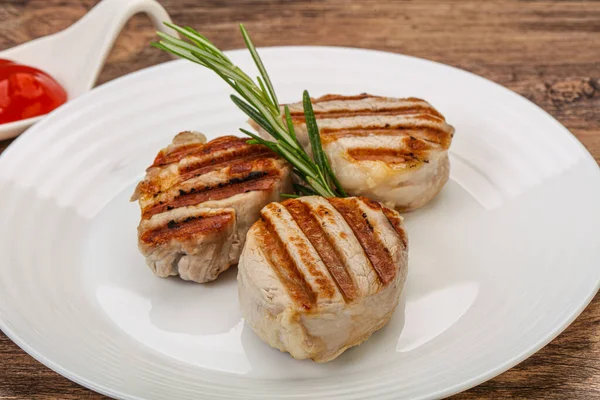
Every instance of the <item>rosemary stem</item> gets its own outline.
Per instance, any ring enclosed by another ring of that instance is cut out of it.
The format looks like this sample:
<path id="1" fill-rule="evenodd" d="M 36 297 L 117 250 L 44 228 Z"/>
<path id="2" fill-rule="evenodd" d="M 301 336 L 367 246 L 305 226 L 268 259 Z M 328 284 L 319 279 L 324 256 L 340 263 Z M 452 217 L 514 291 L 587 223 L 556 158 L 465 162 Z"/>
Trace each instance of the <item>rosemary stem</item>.
<path id="1" fill-rule="evenodd" d="M 323 150 L 316 120 L 308 92 L 304 91 L 303 98 L 304 114 L 311 148 L 314 160 L 309 157 L 297 138 L 289 108 L 285 106 L 282 113 L 274 87 L 260 56 L 244 26 L 239 25 L 245 43 L 260 74 L 255 82 L 243 71 L 238 67 L 219 49 L 204 36 L 190 27 L 181 27 L 167 22 L 166 25 L 177 32 L 188 41 L 162 33 L 158 33 L 160 41 L 153 46 L 203 66 L 211 70 L 232 87 L 241 97 L 231 96 L 232 101 L 250 118 L 276 140 L 269 141 L 243 129 L 241 131 L 252 138 L 248 142 L 264 145 L 281 156 L 292 165 L 294 173 L 307 184 L 294 186 L 298 195 L 315 194 L 327 197 L 342 197 L 347 196 L 334 174 Z"/>

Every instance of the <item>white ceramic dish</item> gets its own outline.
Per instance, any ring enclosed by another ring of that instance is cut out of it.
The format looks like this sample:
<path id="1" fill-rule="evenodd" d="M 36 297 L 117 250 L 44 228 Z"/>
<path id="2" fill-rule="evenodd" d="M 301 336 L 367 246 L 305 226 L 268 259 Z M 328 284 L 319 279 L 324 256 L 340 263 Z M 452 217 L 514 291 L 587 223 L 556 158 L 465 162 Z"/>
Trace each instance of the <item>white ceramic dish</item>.
<path id="1" fill-rule="evenodd" d="M 75 99 L 93 87 L 113 44 L 126 22 L 134 15 L 141 12 L 147 13 L 159 31 L 177 35 L 174 31 L 164 26 L 163 21 L 171 22 L 170 17 L 162 6 L 156 0 L 103 0 L 82 18 L 67 29 L 0 52 L 0 58 L 9 60 L 40 69 L 48 73 L 57 80 L 67 92 L 68 101 Z M 14 138 L 35 123 L 39 122 L 45 115 L 24 119 L 0 125 L 0 140 Z"/>
<path id="2" fill-rule="evenodd" d="M 153 277 L 136 248 L 137 205 L 127 202 L 134 186 L 155 155 L 178 131 L 189 129 L 204 131 L 210 136 L 235 133 L 246 120 L 228 99 L 228 87 L 203 68 L 186 62 L 170 62 L 111 82 L 61 108 L 21 137 L 0 157 L 0 327 L 14 341 L 44 364 L 82 385 L 114 397 L 127 399 L 310 398 L 436 399 L 472 387 L 508 369 L 541 348 L 572 322 L 594 296 L 599 286 L 600 171 L 593 159 L 569 132 L 540 108 L 506 89 L 470 73 L 428 61 L 388 53 L 342 48 L 268 48 L 260 51 L 282 101 L 298 101 L 304 88 L 312 94 L 369 92 L 383 95 L 423 97 L 444 113 L 457 130 L 451 150 L 452 171 L 450 183 L 430 206 L 405 216 L 411 242 L 408 280 L 400 307 L 388 325 L 362 345 L 327 364 L 297 361 L 263 344 L 244 324 L 238 310 L 234 268 L 213 284 L 200 285 Z M 246 70 L 252 64 L 246 50 L 228 54 Z"/>

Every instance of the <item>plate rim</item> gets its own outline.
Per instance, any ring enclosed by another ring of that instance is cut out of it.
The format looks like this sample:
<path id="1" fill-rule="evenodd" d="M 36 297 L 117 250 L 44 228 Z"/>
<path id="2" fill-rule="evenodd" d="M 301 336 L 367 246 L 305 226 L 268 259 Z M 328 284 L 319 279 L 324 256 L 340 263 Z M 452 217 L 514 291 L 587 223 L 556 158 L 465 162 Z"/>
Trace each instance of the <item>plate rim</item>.
<path id="1" fill-rule="evenodd" d="M 583 299 L 577 307 L 542 338 L 525 350 L 493 368 L 469 379 L 433 393 L 416 398 L 418 399 L 444 398 L 470 389 L 491 379 L 514 367 L 542 349 L 562 333 L 576 320 L 592 301 L 600 290 L 600 276 L 594 288 Z M 365 52 L 387 56 L 394 56 L 452 69 L 466 74 L 520 98 L 542 113 L 566 133 L 584 150 L 585 158 L 600 170 L 600 167 L 589 151 L 574 134 L 552 115 L 532 101 L 518 93 L 494 81 L 464 69 L 440 62 L 414 56 L 388 51 L 357 47 L 300 45 L 302 46 L 267 46 L 258 48 L 258 52 L 274 52 L 282 50 Z M 29 355 L 46 367 L 66 378 L 86 388 L 110 397 L 132 400 L 144 400 L 143 397 L 114 390 L 82 377 L 77 373 L 59 365 L 36 350 L 14 333 L 9 322 L 0 317 L 0 328 L 7 337 Z M 134 71 L 99 85 L 83 95 L 73 99 L 48 114 L 39 122 L 19 136 L 0 155 L 0 162 L 5 158 L 7 153 L 14 152 L 15 144 L 20 142 L 23 137 L 28 137 L 39 130 L 43 130 L 48 120 L 67 112 L 72 107 L 83 99 L 93 95 L 100 90 L 105 90 L 137 75 L 148 74 L 176 63 L 185 63 L 189 61 L 175 59 Z M 225 51 L 227 55 L 246 52 L 246 48 L 238 48 Z"/>

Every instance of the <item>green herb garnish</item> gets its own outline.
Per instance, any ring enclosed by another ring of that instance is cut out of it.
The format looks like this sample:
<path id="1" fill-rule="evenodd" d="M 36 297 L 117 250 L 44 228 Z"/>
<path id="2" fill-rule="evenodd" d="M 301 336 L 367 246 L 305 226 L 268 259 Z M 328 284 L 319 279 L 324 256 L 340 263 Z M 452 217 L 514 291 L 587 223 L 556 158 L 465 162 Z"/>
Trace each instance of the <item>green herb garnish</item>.
<path id="1" fill-rule="evenodd" d="M 239 25 L 245 42 L 260 73 L 256 83 L 239 68 L 232 63 L 226 55 L 205 37 L 190 27 L 181 27 L 169 23 L 165 24 L 189 40 L 186 41 L 161 32 L 156 32 L 162 40 L 152 45 L 158 48 L 201 65 L 213 71 L 233 88 L 239 96 L 232 95 L 231 99 L 246 115 L 272 136 L 275 141 L 266 140 L 244 129 L 239 129 L 252 138 L 248 143 L 265 145 L 290 163 L 295 174 L 304 181 L 305 185 L 294 185 L 297 195 L 319 195 L 327 197 L 345 197 L 346 193 L 333 173 L 331 167 L 322 147 L 319 131 L 308 92 L 304 90 L 303 97 L 304 112 L 308 134 L 314 160 L 309 157 L 300 144 L 296 137 L 289 109 L 285 105 L 283 119 L 277 97 L 270 79 L 259 55 L 251 39 L 243 25 Z M 296 195 L 285 195 L 290 198 Z"/>

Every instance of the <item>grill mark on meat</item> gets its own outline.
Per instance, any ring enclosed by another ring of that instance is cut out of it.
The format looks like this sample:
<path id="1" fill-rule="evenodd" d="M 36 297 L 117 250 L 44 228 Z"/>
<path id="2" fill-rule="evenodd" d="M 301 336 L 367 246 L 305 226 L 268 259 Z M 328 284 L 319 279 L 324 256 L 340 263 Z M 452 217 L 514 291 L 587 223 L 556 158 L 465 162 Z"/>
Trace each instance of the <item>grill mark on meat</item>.
<path id="1" fill-rule="evenodd" d="M 269 151 L 256 153 L 240 158 L 229 158 L 216 164 L 206 165 L 196 169 L 186 168 L 186 173 L 181 174 L 176 184 L 179 184 L 193 178 L 212 172 L 224 169 L 229 168 L 228 174 L 233 175 L 256 170 L 261 170 L 273 168 L 275 163 L 276 158 L 274 154 Z"/>
<path id="2" fill-rule="evenodd" d="M 383 124 L 376 122 L 348 127 L 336 128 L 325 126 L 320 127 L 320 133 L 326 140 L 330 141 L 349 136 L 389 135 L 398 135 L 411 136 L 423 140 L 441 145 L 446 150 L 450 145 L 453 133 L 452 129 L 444 129 L 444 125 L 434 126 L 427 124 L 422 124 L 424 118 L 418 117 L 420 119 L 403 122 Z"/>
<path id="3" fill-rule="evenodd" d="M 427 155 L 427 151 L 414 151 L 410 149 L 375 148 L 352 148 L 347 151 L 348 155 L 358 161 L 381 161 L 390 164 L 402 164 L 406 163 L 411 166 L 415 166 L 421 163 L 428 163 Z"/>
<path id="4" fill-rule="evenodd" d="M 383 212 L 387 219 L 390 223 L 399 237 L 405 249 L 408 247 L 408 238 L 406 232 L 403 227 L 401 219 L 397 216 L 394 212 L 387 208 L 383 208 Z"/>
<path id="5" fill-rule="evenodd" d="M 200 143 L 193 143 L 191 144 L 181 145 L 170 151 L 161 150 L 156 157 L 151 167 L 155 167 L 165 165 L 176 162 L 185 157 L 199 150 L 204 144 Z"/>
<path id="6" fill-rule="evenodd" d="M 322 226 L 313 213 L 308 205 L 299 200 L 289 200 L 282 203 L 306 237 L 316 250 L 333 279 L 338 289 L 344 298 L 346 302 L 354 300 L 357 296 L 357 290 L 351 277 L 348 272 L 349 267 L 345 265 L 336 247 L 331 243 Z"/>
<path id="7" fill-rule="evenodd" d="M 438 112 L 428 107 L 422 106 L 406 106 L 404 107 L 387 107 L 375 110 L 371 109 L 350 110 L 346 109 L 326 111 L 315 111 L 314 113 L 317 120 L 324 119 L 334 119 L 350 117 L 367 116 L 377 116 L 384 115 L 388 116 L 403 115 L 433 115 L 442 119 L 443 121 L 443 116 Z M 305 118 L 303 112 L 297 112 L 291 113 L 293 123 L 301 123 L 305 122 Z"/>
<path id="8" fill-rule="evenodd" d="M 368 98 L 381 98 L 381 96 L 369 95 L 371 94 L 363 93 L 362 94 L 350 96 L 331 94 L 325 95 L 315 99 L 311 99 L 311 103 L 314 104 L 331 101 L 344 100 L 348 101 L 353 100 L 362 100 Z M 406 99 L 411 101 L 412 99 Z"/>
<path id="9" fill-rule="evenodd" d="M 170 164 L 181 161 L 183 158 L 194 155 L 207 155 L 215 152 L 229 150 L 247 146 L 247 139 L 231 136 L 225 136 L 213 140 L 205 144 L 201 143 L 197 143 L 178 146 L 170 151 L 161 150 L 155 159 L 152 167 L 164 166 Z"/>
<path id="10" fill-rule="evenodd" d="M 301 273 L 306 274 L 319 286 L 316 293 L 319 298 L 333 298 L 336 293 L 335 285 L 327 275 L 318 267 L 319 257 L 318 252 L 316 256 L 314 250 L 309 247 L 309 242 L 306 237 L 294 234 L 281 239 L 286 242 L 286 247 L 288 242 L 293 244 L 292 248 L 298 255 L 300 264 L 293 260 Z M 262 214 L 275 226 L 275 222 L 283 223 L 288 227 L 293 219 L 291 215 L 284 217 L 285 212 L 281 212 L 285 209 L 280 203 L 269 203 L 263 210 Z M 294 233 L 298 231 L 294 228 Z M 291 249 L 287 247 L 288 251 Z"/>
<path id="11" fill-rule="evenodd" d="M 432 106 L 422 99 L 412 98 L 399 99 L 368 95 L 364 93 L 358 96 L 328 95 L 312 100 L 313 104 L 320 104 L 315 111 L 315 115 L 318 120 L 330 120 L 329 124 L 323 121 L 320 130 L 322 141 L 326 144 L 344 137 L 362 137 L 375 135 L 410 136 L 439 145 L 448 150 L 455 130 L 446 123 L 444 116 Z M 305 122 L 302 109 L 297 105 L 301 103 L 294 103 L 291 112 L 294 123 L 299 125 Z M 368 118 L 375 121 L 361 121 L 361 117 Z M 401 121 L 392 121 L 401 116 Z"/>
<path id="12" fill-rule="evenodd" d="M 306 310 L 310 310 L 316 303 L 317 297 L 301 272 L 297 267 L 269 219 L 263 214 L 262 218 L 255 224 L 257 237 L 263 248 L 265 257 L 267 257 L 269 264 L 288 293 L 292 300 Z"/>
<path id="13" fill-rule="evenodd" d="M 405 249 L 408 245 L 408 238 L 405 230 L 403 226 L 401 218 L 392 210 L 386 207 L 382 207 L 380 203 L 372 200 L 366 197 L 360 197 L 360 200 L 369 208 L 373 210 L 382 212 L 392 226 L 399 237 Z"/>
<path id="14" fill-rule="evenodd" d="M 279 171 L 268 172 L 264 171 L 253 171 L 244 177 L 230 179 L 227 183 L 222 183 L 215 187 L 206 187 L 199 189 L 191 189 L 188 193 L 180 189 L 180 194 L 169 201 L 156 204 L 145 209 L 142 214 L 142 219 L 147 219 L 156 214 L 176 208 L 192 205 L 196 205 L 209 200 L 219 200 L 231 197 L 238 194 L 253 191 L 263 191 L 271 189 L 279 178 Z"/>
<path id="15" fill-rule="evenodd" d="M 185 165 L 180 165 L 178 169 L 180 173 L 184 174 L 186 173 L 195 172 L 204 168 L 210 168 L 217 167 L 221 165 L 226 165 L 230 162 L 245 158 L 249 158 L 261 155 L 267 155 L 274 158 L 276 157 L 274 153 L 264 146 L 260 145 L 251 145 L 245 144 L 242 146 L 236 146 L 226 151 L 218 152 L 214 153 L 209 156 L 194 160 Z"/>
<path id="16" fill-rule="evenodd" d="M 442 146 L 445 149 L 449 148 L 453 134 L 440 128 L 422 127 L 394 125 L 388 127 L 370 127 L 360 126 L 349 128 L 340 129 L 324 128 L 320 128 L 320 134 L 324 143 L 329 143 L 342 138 L 349 137 L 363 137 L 375 135 L 380 136 L 388 135 L 391 136 L 411 136 L 427 142 Z"/>
<path id="17" fill-rule="evenodd" d="M 335 224 L 336 220 L 328 208 L 320 204 L 319 204 L 315 206 L 317 207 L 312 208 L 313 213 L 322 221 L 326 222 L 324 223 Z"/>
<path id="18" fill-rule="evenodd" d="M 367 215 L 361 212 L 357 199 L 327 198 L 330 203 L 343 217 L 350 227 L 359 242 L 377 275 L 383 284 L 386 285 L 394 279 L 396 272 L 393 261 L 388 249 L 385 246 L 375 235 L 374 228 L 368 219 Z"/>
<path id="19" fill-rule="evenodd" d="M 166 243 L 172 240 L 177 240 L 181 241 L 191 239 L 205 233 L 217 234 L 226 228 L 228 224 L 232 223 L 233 217 L 232 212 L 224 212 L 226 213 L 215 214 L 204 216 L 199 216 L 189 217 L 183 220 L 179 221 L 170 220 L 164 225 L 151 230 L 147 230 L 140 235 L 140 239 L 145 243 L 153 245 L 158 245 Z"/>
<path id="20" fill-rule="evenodd" d="M 420 130 L 425 129 L 429 129 L 437 132 L 448 133 L 443 128 L 445 121 L 432 115 L 420 114 L 404 121 L 383 124 L 382 122 L 376 120 L 370 122 L 370 125 L 362 125 L 358 124 L 354 126 L 341 128 L 336 128 L 325 126 L 321 127 L 320 131 L 325 131 L 327 134 L 341 130 L 345 130 L 352 131 L 350 130 L 383 129 L 416 129 Z M 430 123 L 434 123 L 432 127 Z"/>
<path id="21" fill-rule="evenodd" d="M 440 118 L 443 122 L 445 120 L 442 114 L 424 100 L 412 97 L 402 99 L 388 98 L 380 96 L 376 96 L 363 93 L 363 94 L 352 96 L 348 96 L 332 94 L 326 95 L 316 99 L 311 99 L 312 104 L 331 103 L 330 107 L 340 107 L 327 111 L 315 110 L 315 115 L 319 118 L 336 118 L 367 115 L 393 115 L 416 114 L 428 114 Z M 298 117 L 303 121 L 303 110 L 291 110 L 292 117 Z M 354 106 L 359 105 L 356 110 L 346 104 L 335 104 L 335 102 L 343 102 L 350 103 Z M 361 101 L 366 99 L 380 99 L 380 101 Z M 384 104 L 389 102 L 400 103 L 402 104 Z"/>
<path id="22" fill-rule="evenodd" d="M 369 208 L 376 211 L 379 211 L 383 209 L 380 203 L 372 200 L 366 197 L 359 197 L 362 202 Z"/>
<path id="23" fill-rule="evenodd" d="M 308 245 L 305 238 L 298 236 L 291 236 L 289 239 L 298 252 L 300 257 L 302 260 L 305 267 L 318 286 L 318 297 L 323 298 L 328 298 L 330 299 L 334 297 L 336 293 L 335 285 L 330 281 L 332 280 L 316 267 L 318 261 L 315 257 Z"/>
<path id="24" fill-rule="evenodd" d="M 405 230 L 403 226 L 401 218 L 392 210 L 386 207 L 382 207 L 381 203 L 372 200 L 366 197 L 359 197 L 363 204 L 372 210 L 382 212 L 390 224 L 391 224 L 402 243 L 405 249 L 408 245 L 408 238 Z"/>
<path id="25" fill-rule="evenodd" d="M 204 158 L 183 166 L 179 166 L 178 171 L 179 175 L 173 180 L 169 187 L 161 188 L 160 181 L 162 179 L 160 175 L 156 175 L 151 179 L 140 182 L 140 192 L 146 195 L 152 195 L 155 197 L 176 186 L 190 179 L 212 172 L 224 169 L 229 168 L 228 174 L 233 175 L 239 174 L 256 169 L 263 170 L 276 168 L 277 155 L 265 147 L 260 145 L 248 145 L 234 151 L 213 155 L 209 158 Z"/>

